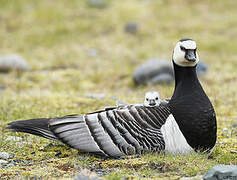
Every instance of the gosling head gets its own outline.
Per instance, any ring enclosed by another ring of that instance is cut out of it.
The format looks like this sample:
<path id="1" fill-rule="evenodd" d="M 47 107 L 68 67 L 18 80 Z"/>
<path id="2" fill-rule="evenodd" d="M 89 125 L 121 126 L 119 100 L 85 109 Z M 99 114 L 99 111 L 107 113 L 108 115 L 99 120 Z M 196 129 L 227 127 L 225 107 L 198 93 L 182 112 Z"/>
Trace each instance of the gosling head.
<path id="1" fill-rule="evenodd" d="M 198 55 L 197 50 L 196 42 L 194 40 L 186 38 L 187 39 L 181 39 L 176 45 L 173 52 L 173 59 L 174 63 L 180 66 L 187 67 L 192 67 L 196 65 L 198 63 L 199 59 Z"/>
<path id="2" fill-rule="evenodd" d="M 149 107 L 159 106 L 161 102 L 159 93 L 155 91 L 151 91 L 153 92 L 146 92 L 145 96 L 144 105 L 144 106 Z"/>

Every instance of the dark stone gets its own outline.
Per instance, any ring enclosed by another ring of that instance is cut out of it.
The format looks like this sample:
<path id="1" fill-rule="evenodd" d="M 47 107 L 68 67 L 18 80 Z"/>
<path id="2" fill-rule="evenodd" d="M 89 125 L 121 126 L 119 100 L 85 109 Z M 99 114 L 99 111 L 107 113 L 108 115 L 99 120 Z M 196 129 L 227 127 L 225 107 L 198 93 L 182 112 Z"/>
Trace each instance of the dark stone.
<path id="1" fill-rule="evenodd" d="M 207 63 L 206 65 L 203 61 L 199 61 L 197 65 L 196 72 L 197 70 L 197 75 L 200 76 L 205 74 L 208 69 Z"/>
<path id="2" fill-rule="evenodd" d="M 226 165 L 220 164 L 218 165 L 217 165 L 208 171 L 203 177 L 204 180 L 237 180 L 237 166 L 235 165 Z"/>
<path id="3" fill-rule="evenodd" d="M 235 150 L 231 150 L 230 153 L 235 154 L 237 154 L 237 151 Z"/>
<path id="4" fill-rule="evenodd" d="M 237 128 L 237 123 L 234 123 L 234 125 L 233 123 L 231 127 L 233 128 Z"/>
<path id="5" fill-rule="evenodd" d="M 105 8 L 109 5 L 103 0 L 87 0 L 87 3 L 89 7 L 91 7 L 101 9 Z"/>
<path id="6" fill-rule="evenodd" d="M 61 151 L 56 151 L 56 152 L 55 156 L 59 156 L 62 155 Z"/>
<path id="7" fill-rule="evenodd" d="M 137 67 L 133 75 L 133 79 L 136 85 L 145 85 L 151 83 L 151 84 L 162 83 L 169 83 L 173 81 L 173 72 L 171 64 L 171 62 L 166 60 L 158 59 L 150 59 L 141 65 Z"/>
<path id="8" fill-rule="evenodd" d="M 125 23 L 124 30 L 126 33 L 129 33 L 133 34 L 137 33 L 139 27 L 137 23 L 133 22 L 130 22 L 126 24 Z"/>
<path id="9" fill-rule="evenodd" d="M 12 55 L 1 56 L 0 59 L 0 72 L 7 72 L 13 70 L 23 71 L 27 71 L 30 70 L 30 66 L 28 64 L 25 59 L 24 60 L 21 56 L 14 54 L 10 54 Z"/>
<path id="10" fill-rule="evenodd" d="M 93 99 L 104 99 L 106 96 L 107 95 L 102 93 L 100 94 L 87 94 L 86 97 Z"/>
<path id="11" fill-rule="evenodd" d="M 90 178 L 89 177 L 82 174 L 77 175 L 74 179 L 75 180 L 90 180 Z"/>
<path id="12" fill-rule="evenodd" d="M 102 180 L 102 179 L 94 176 L 90 178 L 90 177 L 82 174 L 78 174 L 74 179 L 75 180 Z"/>
<path id="13" fill-rule="evenodd" d="M 0 85 L 0 91 L 5 89 L 5 86 L 1 84 Z"/>
<path id="14" fill-rule="evenodd" d="M 133 75 L 133 79 L 136 85 L 158 84 L 169 84 L 173 82 L 174 80 L 173 65 L 171 61 L 170 60 L 156 59 L 150 59 L 141 65 L 137 67 Z M 199 61 L 198 65 L 197 66 L 197 72 L 198 76 L 204 75 L 208 68 L 208 66 L 203 62 Z"/>

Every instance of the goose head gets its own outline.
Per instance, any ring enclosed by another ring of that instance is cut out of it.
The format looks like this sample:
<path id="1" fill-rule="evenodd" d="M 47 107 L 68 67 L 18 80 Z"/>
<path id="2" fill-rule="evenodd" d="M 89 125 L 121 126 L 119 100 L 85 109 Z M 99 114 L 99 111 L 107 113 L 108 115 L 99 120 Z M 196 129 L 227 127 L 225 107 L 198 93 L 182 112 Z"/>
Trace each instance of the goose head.
<path id="1" fill-rule="evenodd" d="M 150 91 L 152 92 L 146 92 L 145 96 L 144 105 L 144 106 L 148 107 L 159 106 L 161 102 L 159 93 L 155 91 Z"/>
<path id="2" fill-rule="evenodd" d="M 180 66 L 185 67 L 192 67 L 194 66 L 198 63 L 199 59 L 198 55 L 197 50 L 196 42 L 194 40 L 186 38 L 187 39 L 182 39 L 178 41 L 174 49 L 173 54 L 173 59 L 174 63 Z"/>

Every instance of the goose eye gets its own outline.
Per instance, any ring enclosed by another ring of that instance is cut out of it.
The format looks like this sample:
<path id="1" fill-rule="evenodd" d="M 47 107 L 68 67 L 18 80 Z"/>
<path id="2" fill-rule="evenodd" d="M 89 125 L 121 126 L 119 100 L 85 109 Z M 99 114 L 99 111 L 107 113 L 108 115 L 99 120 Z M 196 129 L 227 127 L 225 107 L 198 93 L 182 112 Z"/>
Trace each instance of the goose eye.
<path id="1" fill-rule="evenodd" d="M 148 97 L 147 99 L 146 97 L 146 101 L 149 101 Z"/>
<path id="2" fill-rule="evenodd" d="M 155 100 L 158 100 L 158 97 L 156 97 Z"/>
<path id="3" fill-rule="evenodd" d="M 180 46 L 180 48 L 182 51 L 186 51 L 186 49 L 182 46 Z"/>

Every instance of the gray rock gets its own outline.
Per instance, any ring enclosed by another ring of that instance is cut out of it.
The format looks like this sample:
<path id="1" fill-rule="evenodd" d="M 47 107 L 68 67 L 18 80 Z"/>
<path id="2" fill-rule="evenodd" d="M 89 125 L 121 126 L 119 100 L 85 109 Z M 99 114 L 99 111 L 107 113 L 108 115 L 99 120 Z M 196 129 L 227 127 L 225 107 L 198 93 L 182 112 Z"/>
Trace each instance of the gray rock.
<path id="1" fill-rule="evenodd" d="M 24 140 L 20 137 L 12 136 L 8 136 L 6 139 L 6 141 L 12 141 L 10 140 L 16 141 L 20 141 Z"/>
<path id="2" fill-rule="evenodd" d="M 98 50 L 93 48 L 88 50 L 88 55 L 92 57 L 96 57 L 98 54 Z"/>
<path id="3" fill-rule="evenodd" d="M 100 93 L 102 94 L 87 94 L 86 97 L 94 99 L 102 99 L 106 97 L 106 94 Z"/>
<path id="4" fill-rule="evenodd" d="M 204 180 L 237 180 L 237 166 L 233 165 L 226 165 L 220 164 L 218 165 L 217 165 L 208 171 L 203 177 Z"/>
<path id="5" fill-rule="evenodd" d="M 89 7 L 97 8 L 100 9 L 105 8 L 109 5 L 103 0 L 87 0 L 87 3 Z"/>
<path id="6" fill-rule="evenodd" d="M 171 61 L 167 60 L 159 59 L 150 59 L 141 65 L 137 67 L 133 75 L 133 79 L 136 85 L 158 84 L 160 84 L 165 83 L 163 84 L 168 84 L 174 81 L 173 65 Z M 199 61 L 198 65 L 197 66 L 197 75 L 199 76 L 203 75 L 207 71 L 208 67 L 204 62 Z"/>
<path id="7" fill-rule="evenodd" d="M 8 162 L 4 160 L 1 160 L 0 158 L 0 164 L 8 164 Z"/>
<path id="8" fill-rule="evenodd" d="M 173 72 L 171 64 L 171 62 L 166 60 L 158 59 L 150 59 L 141 65 L 137 67 L 133 75 L 133 79 L 136 85 L 145 85 L 151 83 L 151 84 L 162 83 L 170 83 L 170 79 L 172 79 L 173 82 Z M 163 76 L 164 78 L 163 80 L 160 76 Z M 167 80 L 168 78 L 168 82 Z"/>
<path id="9" fill-rule="evenodd" d="M 207 63 L 206 65 L 203 61 L 199 61 L 197 65 L 196 72 L 197 70 L 197 75 L 200 76 L 205 74 L 208 69 Z"/>
<path id="10" fill-rule="evenodd" d="M 78 160 L 83 161 L 85 160 L 85 157 L 78 155 Z"/>
<path id="11" fill-rule="evenodd" d="M 30 66 L 28 64 L 25 59 L 24 60 L 21 56 L 13 54 L 11 55 L 1 56 L 0 59 L 0 72 L 7 72 L 12 70 L 25 71 L 30 70 Z"/>
<path id="12" fill-rule="evenodd" d="M 76 180 L 102 180 L 102 179 L 94 176 L 90 178 L 89 176 L 81 174 L 79 174 L 73 179 Z"/>
<path id="13" fill-rule="evenodd" d="M 237 123 L 233 123 L 231 127 L 233 128 L 237 128 Z"/>
<path id="14" fill-rule="evenodd" d="M 237 151 L 235 150 L 231 150 L 230 153 L 235 154 L 237 154 Z"/>
<path id="15" fill-rule="evenodd" d="M 6 152 L 0 152 L 0 159 L 9 159 L 10 157 L 10 155 Z"/>
<path id="16" fill-rule="evenodd" d="M 137 23 L 133 22 L 128 22 L 126 25 L 125 23 L 124 30 L 127 34 L 128 33 L 134 34 L 137 33 L 139 27 Z"/>
<path id="17" fill-rule="evenodd" d="M 154 77 L 150 79 L 150 83 L 153 84 L 159 83 L 160 84 L 165 84 L 163 83 L 169 84 L 173 82 L 174 78 L 174 77 L 170 74 L 163 73 L 165 74 L 161 74 L 158 76 L 154 76 Z"/>
<path id="18" fill-rule="evenodd" d="M 5 89 L 5 86 L 1 84 L 0 85 L 0 91 Z"/>
<path id="19" fill-rule="evenodd" d="M 201 175 L 196 175 L 198 176 L 188 177 L 183 177 L 178 180 L 202 180 L 203 179 Z"/>
<path id="20" fill-rule="evenodd" d="M 74 179 L 75 180 L 90 180 L 89 176 L 86 176 L 82 174 L 77 175 Z"/>

